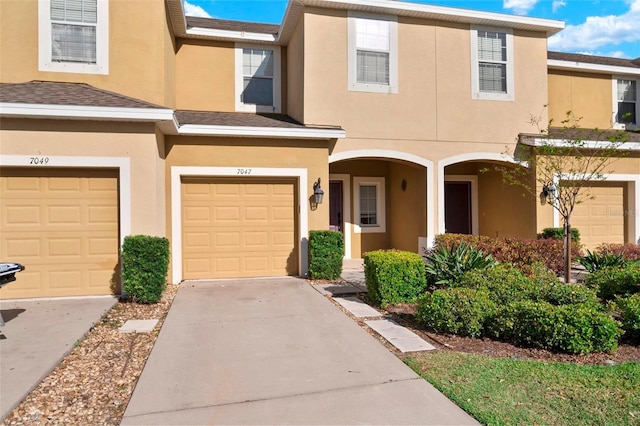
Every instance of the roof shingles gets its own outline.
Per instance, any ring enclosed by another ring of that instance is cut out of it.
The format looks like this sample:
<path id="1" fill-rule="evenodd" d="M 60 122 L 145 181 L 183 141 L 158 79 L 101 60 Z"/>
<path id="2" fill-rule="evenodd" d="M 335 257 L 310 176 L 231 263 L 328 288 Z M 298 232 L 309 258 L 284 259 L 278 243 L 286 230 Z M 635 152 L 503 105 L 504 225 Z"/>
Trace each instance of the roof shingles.
<path id="1" fill-rule="evenodd" d="M 613 66 L 635 68 L 640 68 L 640 58 L 634 60 L 600 56 L 571 53 L 548 51 L 548 59 L 553 60 L 557 60 L 571 62 L 579 62 L 586 63 L 609 66 Z"/>

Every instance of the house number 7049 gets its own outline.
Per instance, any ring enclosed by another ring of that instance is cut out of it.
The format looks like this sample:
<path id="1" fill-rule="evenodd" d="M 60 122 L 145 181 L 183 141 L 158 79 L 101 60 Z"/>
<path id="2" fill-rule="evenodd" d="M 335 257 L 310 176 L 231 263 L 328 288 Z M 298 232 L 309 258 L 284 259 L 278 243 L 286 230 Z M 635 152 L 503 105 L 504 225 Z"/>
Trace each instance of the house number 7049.
<path id="1" fill-rule="evenodd" d="M 251 174 L 251 169 L 237 169 L 237 175 L 247 175 Z"/>
<path id="2" fill-rule="evenodd" d="M 29 164 L 34 165 L 46 165 L 49 161 L 49 157 L 30 157 L 30 159 Z"/>

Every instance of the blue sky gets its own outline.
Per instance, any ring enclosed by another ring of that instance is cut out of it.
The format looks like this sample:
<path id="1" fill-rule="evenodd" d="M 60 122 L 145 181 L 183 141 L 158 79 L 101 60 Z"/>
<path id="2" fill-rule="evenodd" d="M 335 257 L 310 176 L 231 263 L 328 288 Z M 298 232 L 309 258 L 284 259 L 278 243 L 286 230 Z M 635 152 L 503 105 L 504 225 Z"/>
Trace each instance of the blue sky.
<path id="1" fill-rule="evenodd" d="M 566 26 L 564 30 L 549 39 L 549 50 L 628 58 L 632 59 L 640 57 L 640 0 L 428 0 L 411 0 L 412 2 L 519 15 L 565 21 Z M 288 1 L 284 0 L 184 0 L 186 15 L 245 21 L 280 24 L 282 20 Z"/>

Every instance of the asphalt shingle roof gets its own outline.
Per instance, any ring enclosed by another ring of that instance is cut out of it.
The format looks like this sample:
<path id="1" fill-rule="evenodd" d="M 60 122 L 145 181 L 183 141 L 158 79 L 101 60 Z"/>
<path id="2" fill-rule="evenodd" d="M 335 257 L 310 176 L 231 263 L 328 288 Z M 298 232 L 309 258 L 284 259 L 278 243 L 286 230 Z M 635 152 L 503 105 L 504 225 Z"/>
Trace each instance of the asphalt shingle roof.
<path id="1" fill-rule="evenodd" d="M 609 57 L 560 52 L 548 51 L 548 59 L 575 62 L 581 62 L 601 65 L 625 67 L 636 68 L 640 68 L 640 58 L 632 59 L 634 60 Z"/>
<path id="2" fill-rule="evenodd" d="M 46 105 L 67 105 L 97 107 L 130 108 L 165 109 L 167 108 L 116 93 L 96 88 L 90 85 L 82 83 L 49 82 L 41 81 L 32 81 L 24 83 L 0 83 L 0 102 L 5 103 L 37 104 Z"/>
<path id="3" fill-rule="evenodd" d="M 179 110 L 175 112 L 175 116 L 180 126 L 185 125 L 199 125 L 220 126 L 243 127 L 259 127 L 301 129 L 308 129 L 312 128 L 321 129 L 342 129 L 338 126 L 304 125 L 286 115 L 282 114 L 260 113 L 223 112 L 191 111 Z"/>

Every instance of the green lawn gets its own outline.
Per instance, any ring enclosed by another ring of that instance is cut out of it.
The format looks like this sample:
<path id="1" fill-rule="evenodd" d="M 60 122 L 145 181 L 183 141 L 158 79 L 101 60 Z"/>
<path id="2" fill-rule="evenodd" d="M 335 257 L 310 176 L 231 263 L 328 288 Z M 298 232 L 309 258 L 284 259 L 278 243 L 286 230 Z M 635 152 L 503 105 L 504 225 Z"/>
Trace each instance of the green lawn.
<path id="1" fill-rule="evenodd" d="M 418 355 L 405 360 L 414 370 L 483 424 L 498 425 L 640 425 L 640 363 L 625 363 L 614 366 L 587 366 L 568 363 L 525 361 L 454 352 L 437 352 Z"/>

